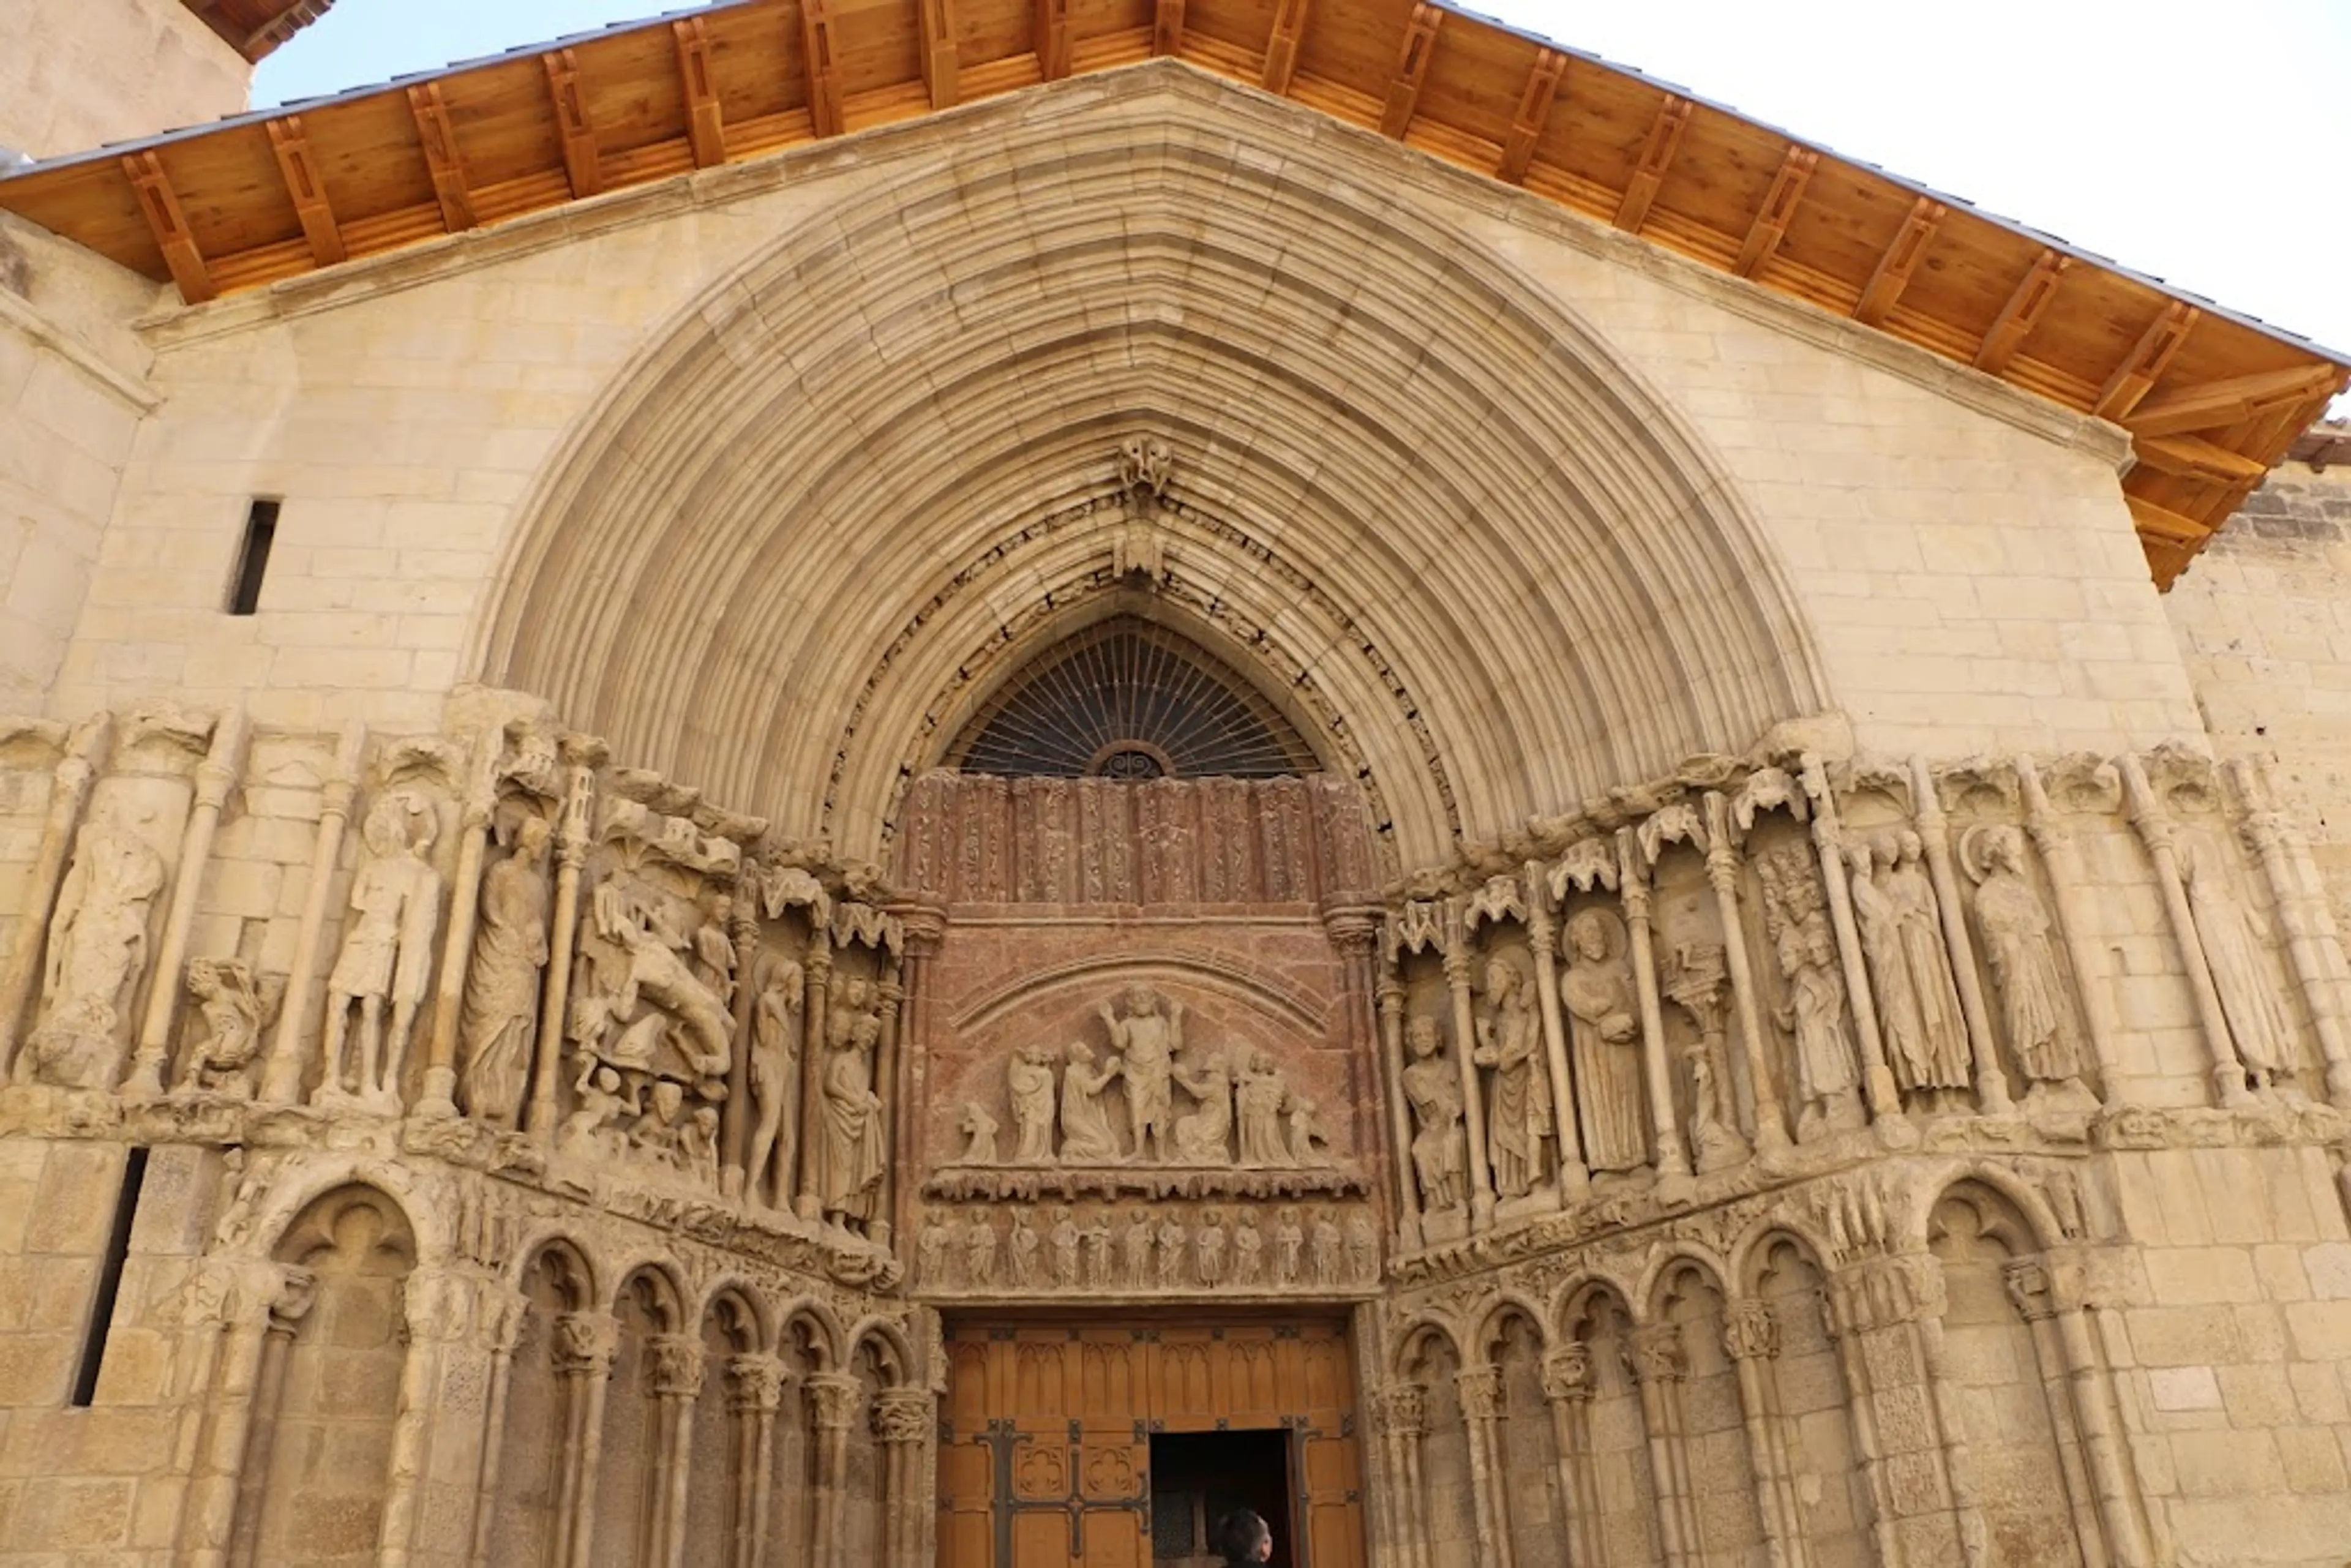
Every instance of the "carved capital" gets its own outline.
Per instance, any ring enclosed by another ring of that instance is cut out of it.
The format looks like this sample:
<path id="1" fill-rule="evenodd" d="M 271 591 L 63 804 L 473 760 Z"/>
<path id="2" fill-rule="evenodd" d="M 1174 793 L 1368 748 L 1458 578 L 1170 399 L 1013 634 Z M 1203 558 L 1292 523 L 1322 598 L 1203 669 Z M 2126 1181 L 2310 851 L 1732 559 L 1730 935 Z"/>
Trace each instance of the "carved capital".
<path id="1" fill-rule="evenodd" d="M 1766 1304 L 1754 1300 L 1732 1303 L 1724 1319 L 1723 1342 L 1725 1353 L 1734 1360 L 1776 1357 L 1780 1348 L 1778 1326 L 1775 1315 Z"/>
<path id="2" fill-rule="evenodd" d="M 357 780 L 347 778 L 329 779 L 321 788 L 322 814 L 345 819 L 350 816 L 357 789 Z"/>
<path id="3" fill-rule="evenodd" d="M 1457 1379 L 1459 1401 L 1465 1418 L 1491 1419 L 1501 1414 L 1502 1388 L 1499 1368 L 1490 1366 L 1478 1366 L 1462 1369 Z"/>
<path id="4" fill-rule="evenodd" d="M 1939 1262 L 1929 1254 L 1913 1253 L 1874 1260 L 1832 1274 L 1828 1300 L 1834 1326 L 1839 1333 L 1867 1332 L 1941 1314 L 1947 1301 Z"/>
<path id="5" fill-rule="evenodd" d="M 2003 1282 L 2010 1299 L 2019 1312 L 2029 1323 L 2054 1317 L 2059 1306 L 2051 1273 L 2037 1258 L 2013 1260 L 2003 1266 Z"/>
<path id="6" fill-rule="evenodd" d="M 844 1431 L 852 1429 L 863 1392 L 862 1384 L 854 1375 L 834 1373 L 810 1374 L 802 1385 L 808 1400 L 812 1426 L 820 1431 Z"/>
<path id="7" fill-rule="evenodd" d="M 1594 1395 L 1593 1368 L 1588 1345 L 1581 1342 L 1573 1342 L 1547 1354 L 1541 1365 L 1542 1385 L 1546 1397 L 1554 1402 L 1589 1400 Z"/>
<path id="8" fill-rule="evenodd" d="M 789 1373 L 784 1364 L 776 1356 L 762 1354 L 741 1354 L 731 1357 L 726 1365 L 729 1407 L 738 1412 L 771 1415 L 779 1408 Z"/>
<path id="9" fill-rule="evenodd" d="M 665 1334 L 651 1336 L 646 1342 L 645 1377 L 647 1387 L 656 1397 L 691 1401 L 699 1396 L 705 1380 L 706 1363 L 705 1348 L 698 1337 L 687 1334 Z"/>
<path id="10" fill-rule="evenodd" d="M 873 1399 L 871 1415 L 872 1428 L 876 1439 L 886 1444 L 914 1444 L 923 1441 L 936 1425 L 935 1396 L 925 1389 L 906 1387 L 883 1390 Z"/>
<path id="11" fill-rule="evenodd" d="M 1628 1349 L 1628 1359 L 1635 1375 L 1643 1383 L 1679 1381 L 1687 1375 L 1688 1364 L 1678 1324 L 1655 1323 L 1634 1331 Z"/>
<path id="12" fill-rule="evenodd" d="M 609 1314 L 597 1312 L 569 1312 L 557 1317 L 550 1354 L 557 1374 L 569 1377 L 601 1377 L 608 1375 L 618 1347 L 618 1322 Z"/>
<path id="13" fill-rule="evenodd" d="M 492 1347 L 496 1354 L 502 1358 L 511 1357 L 518 1346 L 528 1322 L 530 1303 L 528 1297 L 518 1293 L 502 1292 L 496 1301 L 491 1315 L 493 1339 Z"/>
<path id="14" fill-rule="evenodd" d="M 1426 1434 L 1426 1390 L 1417 1383 L 1405 1382 L 1393 1385 L 1387 1389 L 1384 1399 L 1386 1419 L 1390 1430 L 1399 1436 L 1416 1438 Z"/>

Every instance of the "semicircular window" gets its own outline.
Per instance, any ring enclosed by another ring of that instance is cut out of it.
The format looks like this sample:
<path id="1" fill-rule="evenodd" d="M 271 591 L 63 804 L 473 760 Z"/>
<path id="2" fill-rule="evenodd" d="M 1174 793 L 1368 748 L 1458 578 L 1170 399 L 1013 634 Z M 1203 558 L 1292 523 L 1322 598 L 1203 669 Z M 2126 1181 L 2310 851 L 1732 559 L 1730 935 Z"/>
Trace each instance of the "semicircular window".
<path id="1" fill-rule="evenodd" d="M 1187 638 L 1134 617 L 1119 617 L 1089 629 L 1041 653 L 973 718 L 947 756 L 947 765 L 970 772 L 1002 776 L 1096 777 L 1137 780 L 1164 777 L 1268 778 L 1315 771 L 1316 757 L 1296 727 L 1230 666 Z"/>

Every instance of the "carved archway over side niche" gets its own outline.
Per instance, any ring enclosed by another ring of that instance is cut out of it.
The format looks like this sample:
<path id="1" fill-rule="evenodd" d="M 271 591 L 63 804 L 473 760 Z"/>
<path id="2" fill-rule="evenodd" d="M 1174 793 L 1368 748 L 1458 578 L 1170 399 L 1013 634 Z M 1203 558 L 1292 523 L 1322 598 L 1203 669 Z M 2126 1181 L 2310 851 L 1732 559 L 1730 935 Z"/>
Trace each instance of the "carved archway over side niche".
<path id="1" fill-rule="evenodd" d="M 1110 454 L 1134 430 L 1153 431 L 1178 455 L 1185 503 L 1239 528 L 1330 593 L 1339 619 L 1311 616 L 1240 539 L 1213 538 L 1183 565 L 1218 610 L 1280 639 L 1316 678 L 1388 792 L 1401 860 L 1416 865 L 1702 750 L 1740 749 L 1775 722 L 1824 706 L 1818 665 L 1777 563 L 1717 465 L 1618 356 L 1559 303 L 1373 169 L 1370 141 L 1327 130 L 1254 157 L 1280 113 L 1186 82 L 1146 101 L 1081 108 L 977 149 L 911 153 L 894 183 L 855 173 L 839 203 L 711 292 L 662 332 L 579 430 L 529 506 L 484 638 L 483 674 L 538 692 L 630 758 L 681 774 L 798 833 L 826 827 L 847 853 L 875 852 L 911 736 L 961 664 L 1021 609 L 1113 564 L 1115 521 L 1042 538 L 1040 524 L 1103 487 Z M 1426 778 L 1421 737 L 1388 718 L 1402 689 L 1453 773 L 1454 810 Z M 1028 559 L 985 593 L 958 591 L 958 579 L 1017 553 Z M 892 657 L 893 641 L 930 605 L 927 629 Z M 1359 654 L 1377 646 L 1396 681 Z"/>

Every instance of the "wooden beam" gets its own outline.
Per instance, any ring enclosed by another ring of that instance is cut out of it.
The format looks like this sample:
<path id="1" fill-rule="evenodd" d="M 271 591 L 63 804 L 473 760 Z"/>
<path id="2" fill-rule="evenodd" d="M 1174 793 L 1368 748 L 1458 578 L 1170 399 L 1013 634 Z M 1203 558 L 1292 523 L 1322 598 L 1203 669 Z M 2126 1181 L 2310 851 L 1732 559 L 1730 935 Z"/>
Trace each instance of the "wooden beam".
<path id="1" fill-rule="evenodd" d="M 2210 527 L 2159 505 L 2126 492 L 2125 497 L 2138 532 L 2168 543 L 2193 548 L 2206 542 L 2215 530 Z"/>
<path id="2" fill-rule="evenodd" d="M 599 148 L 588 112 L 575 51 L 566 48 L 543 56 L 569 187 L 575 199 L 592 196 L 602 190 Z"/>
<path id="3" fill-rule="evenodd" d="M 808 106 L 815 135 L 820 138 L 839 135 L 844 128 L 841 86 L 832 27 L 831 0 L 802 0 L 801 10 Z"/>
<path id="4" fill-rule="evenodd" d="M 407 95 L 423 155 L 447 231 L 454 234 L 475 227 L 478 221 L 473 209 L 454 130 L 438 81 L 408 88 Z"/>
<path id="5" fill-rule="evenodd" d="M 1311 0 L 1279 0 L 1259 82 L 1266 90 L 1280 95 L 1287 93 L 1293 77 L 1303 34 L 1310 16 Z"/>
<path id="6" fill-rule="evenodd" d="M 1630 182 L 1614 219 L 1614 227 L 1637 234 L 1656 198 L 1677 153 L 1692 110 L 1689 100 L 1669 93 L 1658 108 Z"/>
<path id="7" fill-rule="evenodd" d="M 1069 19 L 1070 0 L 1036 0 L 1034 28 L 1034 47 L 1042 81 L 1061 80 L 1069 74 L 1071 58 Z"/>
<path id="8" fill-rule="evenodd" d="M 1818 164 L 1818 153 L 1803 146 L 1790 145 L 1761 204 L 1750 225 L 1733 270 L 1739 277 L 1752 278 L 1776 253 Z"/>
<path id="9" fill-rule="evenodd" d="M 1407 132 L 1434 52 L 1436 41 L 1446 13 L 1435 5 L 1423 3 L 1415 5 L 1398 54 L 1397 64 L 1388 89 L 1379 130 L 1384 136 L 1401 140 Z"/>
<path id="10" fill-rule="evenodd" d="M 952 0 L 918 0 L 923 77 L 933 110 L 950 108 L 959 101 L 959 58 L 956 39 L 956 19 Z"/>
<path id="11" fill-rule="evenodd" d="M 128 155 L 121 160 L 121 167 L 134 187 L 140 207 L 185 303 L 192 305 L 215 298 L 218 291 L 189 227 L 183 208 L 156 152 L 150 151 Z"/>
<path id="12" fill-rule="evenodd" d="M 2195 434 L 2181 434 L 2163 436 L 2140 435 L 2135 440 L 2135 454 L 2139 464 L 2155 470 L 2183 477 L 2230 486 L 2256 485 L 2267 476 L 2268 468 L 2259 461 Z"/>
<path id="13" fill-rule="evenodd" d="M 1155 0 L 1155 16 L 1152 52 L 1155 57 L 1174 57 L 1181 53 L 1184 27 L 1184 0 Z"/>
<path id="14" fill-rule="evenodd" d="M 2108 377 L 2091 410 L 2101 418 L 2123 421 L 2137 408 L 2164 372 L 2201 316 L 2201 311 L 2179 300 L 2170 300 L 2146 329 L 2129 353 Z"/>
<path id="15" fill-rule="evenodd" d="M 2341 389 L 2346 372 L 2338 366 L 2324 364 L 2243 375 L 2180 390 L 2144 401 L 2125 422 L 2137 436 L 2165 435 L 2224 427 L 2262 415 L 2276 409 Z"/>
<path id="16" fill-rule="evenodd" d="M 1871 326 L 1881 325 L 1898 300 L 1926 255 L 1949 211 L 1945 204 L 1923 195 L 1916 201 L 1865 284 L 1854 313 L 1855 319 Z"/>
<path id="17" fill-rule="evenodd" d="M 2076 263 L 2074 257 L 2044 247 L 2008 298 L 1981 342 L 1972 362 L 1977 369 L 1997 375 L 2004 373 L 2055 299 L 2060 284 Z"/>
<path id="18" fill-rule="evenodd" d="M 299 114 L 267 121 L 266 126 L 282 180 L 294 204 L 316 265 L 324 267 L 347 260 L 348 249 L 329 201 Z"/>
<path id="19" fill-rule="evenodd" d="M 1566 63 L 1565 56 L 1550 49 L 1541 49 L 1533 61 L 1502 150 L 1497 176 L 1512 185 L 1522 183 L 1531 162 L 1532 154 L 1552 112 Z"/>
<path id="20" fill-rule="evenodd" d="M 722 104 L 716 89 L 706 21 L 697 15 L 673 23 L 682 84 L 687 108 L 688 137 L 697 168 L 711 168 L 726 162 L 726 152 Z"/>

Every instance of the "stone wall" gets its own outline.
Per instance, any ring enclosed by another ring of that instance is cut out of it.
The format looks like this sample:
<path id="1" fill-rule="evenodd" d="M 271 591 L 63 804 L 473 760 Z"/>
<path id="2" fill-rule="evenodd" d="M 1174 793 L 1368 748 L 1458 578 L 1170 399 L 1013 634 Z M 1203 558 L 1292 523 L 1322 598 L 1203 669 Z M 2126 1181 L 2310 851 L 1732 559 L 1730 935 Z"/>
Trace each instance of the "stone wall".
<path id="1" fill-rule="evenodd" d="M 2289 464 L 2260 489 L 2163 601 L 2195 688 L 2197 703 L 2213 744 L 2223 755 L 2262 758 L 2271 761 L 2281 800 L 2305 826 L 2337 911 L 2351 910 L 2351 470 Z"/>
<path id="2" fill-rule="evenodd" d="M 0 144 L 39 159 L 59 156 L 200 123 L 241 111 L 247 106 L 252 68 L 179 0 L 79 0 L 62 5 L 49 0 L 0 0 L 0 35 L 11 42 L 0 60 Z"/>

